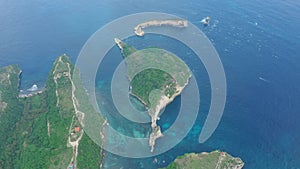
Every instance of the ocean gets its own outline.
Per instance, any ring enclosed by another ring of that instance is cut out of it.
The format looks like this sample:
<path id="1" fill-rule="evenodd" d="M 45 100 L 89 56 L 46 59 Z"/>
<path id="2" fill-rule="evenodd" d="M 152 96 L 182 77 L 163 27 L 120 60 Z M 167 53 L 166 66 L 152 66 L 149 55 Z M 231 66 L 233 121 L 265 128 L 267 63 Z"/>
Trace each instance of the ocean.
<path id="1" fill-rule="evenodd" d="M 94 1 L 46 1 L 22 0 L 15 2 L 0 0 L 0 66 L 11 64 L 18 64 L 23 71 L 21 89 L 28 89 L 34 84 L 44 86 L 53 62 L 58 56 L 66 53 L 74 63 L 82 47 L 89 37 L 100 28 L 111 21 L 125 15 L 141 12 L 161 12 L 173 14 L 186 19 L 201 29 L 211 41 L 218 52 L 226 73 L 227 85 L 227 96 L 226 105 L 221 122 L 212 137 L 203 144 L 198 144 L 198 137 L 206 117 L 210 102 L 210 85 L 206 71 L 202 63 L 196 60 L 192 52 L 175 40 L 155 35 L 146 35 L 143 39 L 134 37 L 125 40 L 139 49 L 149 46 L 158 46 L 177 54 L 191 67 L 200 86 L 201 98 L 201 104 L 196 122 L 189 134 L 174 148 L 156 157 L 159 162 L 153 163 L 154 157 L 142 159 L 130 159 L 121 157 L 108 153 L 105 159 L 105 168 L 152 168 L 163 167 L 180 155 L 190 152 L 212 151 L 218 149 L 239 157 L 245 162 L 244 169 L 295 169 L 300 168 L 300 127 L 299 119 L 300 101 L 300 59 L 298 50 L 300 46 L 300 3 L 294 0 L 276 1 L 267 0 L 263 1 L 254 0 L 246 1 L 204 1 L 190 0 L 167 1 L 151 0 L 143 2 L 135 0 L 121 1 L 112 0 Z M 102 66 L 104 71 L 98 70 L 98 77 L 95 83 L 97 89 L 105 94 L 109 95 L 110 73 L 122 59 L 118 49 L 114 46 L 106 56 L 112 56 L 112 60 L 107 57 L 103 62 L 110 66 Z M 174 121 L 181 97 L 177 97 L 166 109 L 159 122 L 165 131 Z M 121 118 L 117 114 L 107 115 L 113 125 L 118 125 L 118 120 L 122 121 L 123 132 L 127 132 L 125 127 L 134 125 Z M 199 21 L 206 16 L 211 16 L 211 24 L 205 28 Z"/>

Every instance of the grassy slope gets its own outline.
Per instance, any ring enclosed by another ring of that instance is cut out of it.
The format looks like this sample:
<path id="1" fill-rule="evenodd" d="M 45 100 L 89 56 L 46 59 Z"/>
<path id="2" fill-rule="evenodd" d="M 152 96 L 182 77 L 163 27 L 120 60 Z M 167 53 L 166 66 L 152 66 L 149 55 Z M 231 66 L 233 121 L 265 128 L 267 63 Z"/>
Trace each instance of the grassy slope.
<path id="1" fill-rule="evenodd" d="M 80 78 L 78 70 L 77 70 L 75 71 L 74 72 L 73 79 L 74 85 L 76 86 L 75 95 L 76 99 L 77 97 L 78 106 L 78 110 L 85 113 L 85 129 L 90 128 L 89 133 L 91 135 L 99 135 L 99 131 L 102 126 L 104 122 L 104 118 L 97 113 L 94 109 L 91 104 L 81 81 Z M 102 140 L 97 140 L 98 144 L 97 144 L 86 134 L 84 134 L 80 142 L 78 149 L 77 166 L 81 169 L 93 169 L 100 168 L 100 165 L 102 161 L 102 150 L 100 146 L 98 145 L 102 144 Z"/>

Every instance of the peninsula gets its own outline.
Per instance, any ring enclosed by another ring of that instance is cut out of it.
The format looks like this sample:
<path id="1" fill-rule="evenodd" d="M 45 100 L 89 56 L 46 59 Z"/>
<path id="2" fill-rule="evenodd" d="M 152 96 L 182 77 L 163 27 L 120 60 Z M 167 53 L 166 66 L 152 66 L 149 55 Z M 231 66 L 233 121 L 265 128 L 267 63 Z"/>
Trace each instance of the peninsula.
<path id="1" fill-rule="evenodd" d="M 144 31 L 142 29 L 153 26 L 170 26 L 182 28 L 183 27 L 187 27 L 188 25 L 188 24 L 187 20 L 177 19 L 178 20 L 173 19 L 171 20 L 153 20 L 142 23 L 138 25 L 133 29 L 136 31 L 134 31 L 136 35 L 141 36 L 145 35 L 144 34 Z"/>
<path id="2" fill-rule="evenodd" d="M 170 103 L 171 103 L 176 96 L 180 95 L 185 86 L 187 85 L 190 77 L 191 77 L 191 73 L 187 65 L 181 60 L 175 56 L 168 52 L 162 49 L 156 48 L 148 48 L 138 51 L 133 47 L 123 42 L 119 39 L 115 38 L 115 42 L 119 47 L 125 59 L 127 70 L 127 75 L 130 82 L 130 94 L 134 96 L 140 100 L 146 107 L 151 118 L 151 125 L 152 131 L 150 135 L 149 141 L 149 145 L 152 153 L 154 150 L 155 140 L 163 136 L 161 132 L 160 126 L 158 126 L 156 122 L 159 118 L 160 111 Z"/>

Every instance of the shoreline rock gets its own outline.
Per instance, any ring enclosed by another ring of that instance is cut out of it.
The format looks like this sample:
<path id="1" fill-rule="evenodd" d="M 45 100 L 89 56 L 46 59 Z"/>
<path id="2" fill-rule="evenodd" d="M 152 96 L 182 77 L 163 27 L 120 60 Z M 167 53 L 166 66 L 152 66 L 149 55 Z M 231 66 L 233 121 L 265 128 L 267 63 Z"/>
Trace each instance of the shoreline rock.
<path id="1" fill-rule="evenodd" d="M 30 86 L 29 90 L 28 88 L 27 91 L 33 92 L 38 90 L 38 88 L 37 84 L 33 84 L 31 88 Z"/>
<path id="2" fill-rule="evenodd" d="M 18 97 L 21 98 L 26 98 L 31 97 L 35 95 L 40 94 L 44 92 L 45 92 L 45 88 L 42 89 L 38 90 L 37 90 L 27 93 L 22 93 L 22 90 L 20 90 Z"/>
<path id="3" fill-rule="evenodd" d="M 137 36 L 144 36 L 145 32 L 142 29 L 152 26 L 165 26 L 163 25 L 169 26 L 180 27 L 178 28 L 187 27 L 188 25 L 188 24 L 187 20 L 177 19 L 179 20 L 153 20 L 146 22 L 142 23 L 138 25 L 134 28 L 134 31 Z"/>
<path id="4" fill-rule="evenodd" d="M 161 132 L 160 126 L 157 125 L 156 122 L 158 120 L 158 116 L 161 110 L 167 106 L 170 103 L 179 95 L 180 95 L 183 90 L 188 83 L 190 78 L 191 78 L 191 75 L 190 75 L 187 82 L 183 85 L 185 86 L 179 86 L 179 85 L 176 87 L 177 91 L 171 98 L 169 98 L 166 96 L 162 96 L 162 97 L 159 102 L 159 103 L 156 107 L 154 114 L 151 114 L 149 111 L 149 115 L 151 116 L 152 121 L 151 125 L 152 129 L 152 131 L 150 135 L 149 141 L 149 145 L 151 148 L 151 152 L 154 152 L 154 148 L 156 140 L 157 139 L 163 136 L 163 135 Z"/>

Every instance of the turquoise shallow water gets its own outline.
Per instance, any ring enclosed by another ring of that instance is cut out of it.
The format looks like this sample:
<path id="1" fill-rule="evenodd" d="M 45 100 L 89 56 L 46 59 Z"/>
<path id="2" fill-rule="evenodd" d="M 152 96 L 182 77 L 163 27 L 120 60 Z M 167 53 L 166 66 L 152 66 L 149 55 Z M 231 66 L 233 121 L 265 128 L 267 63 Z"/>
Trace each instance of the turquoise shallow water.
<path id="1" fill-rule="evenodd" d="M 129 159 L 107 154 L 106 163 L 107 168 L 155 168 L 165 165 L 179 155 L 189 152 L 199 152 L 220 149 L 242 158 L 246 164 L 244 168 L 248 169 L 267 168 L 273 169 L 294 168 L 300 168 L 300 148 L 298 144 L 300 140 L 299 109 L 300 85 L 300 68 L 298 64 L 300 60 L 298 52 L 300 35 L 299 31 L 300 25 L 300 6 L 298 2 L 290 0 L 282 1 L 221 1 L 178 1 L 174 2 L 153 0 L 141 3 L 134 0 L 124 2 L 115 0 L 109 1 L 72 1 L 72 3 L 65 1 L 18 1 L 18 3 L 0 0 L 0 66 L 15 63 L 19 64 L 23 71 L 22 88 L 29 88 L 33 83 L 44 84 L 52 63 L 59 54 L 67 53 L 74 62 L 82 46 L 91 34 L 110 21 L 124 15 L 138 12 L 153 11 L 171 13 L 187 19 L 200 28 L 214 44 L 221 58 L 226 74 L 228 86 L 228 94 L 225 111 L 219 127 L 210 139 L 203 144 L 198 144 L 197 139 L 206 116 L 210 101 L 209 81 L 203 65 L 191 54 L 185 53 L 184 47 L 178 48 L 179 43 L 162 37 L 150 36 L 143 37 L 147 43 L 138 43 L 140 39 L 127 39 L 141 49 L 152 43 L 178 54 L 183 52 L 182 59 L 192 66 L 200 86 L 202 101 L 198 118 L 193 128 L 186 138 L 173 149 L 157 157 L 158 164 L 152 163 L 153 158 L 139 159 Z M 108 55 L 114 56 L 114 60 L 105 59 L 110 66 L 103 73 L 107 75 L 102 77 L 99 69 L 99 78 L 96 83 L 104 93 L 108 95 L 110 79 L 109 73 L 122 59 L 117 48 L 113 48 Z M 173 123 L 180 98 L 177 98 L 172 104 L 168 106 L 160 121 L 164 129 Z M 209 27 L 203 27 L 199 21 L 206 15 L 211 15 L 212 23 Z M 136 127 L 133 123 L 127 122 L 121 125 L 125 130 L 129 127 Z M 118 125 L 119 116 L 111 117 L 112 122 Z M 147 125 L 146 125 L 140 129 L 147 132 Z M 156 42 L 161 38 L 161 43 Z"/>

